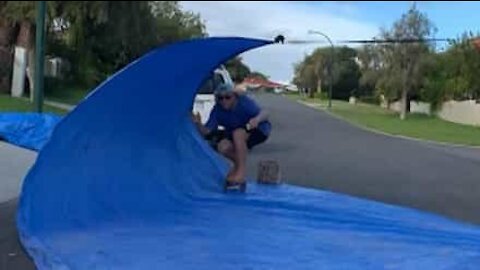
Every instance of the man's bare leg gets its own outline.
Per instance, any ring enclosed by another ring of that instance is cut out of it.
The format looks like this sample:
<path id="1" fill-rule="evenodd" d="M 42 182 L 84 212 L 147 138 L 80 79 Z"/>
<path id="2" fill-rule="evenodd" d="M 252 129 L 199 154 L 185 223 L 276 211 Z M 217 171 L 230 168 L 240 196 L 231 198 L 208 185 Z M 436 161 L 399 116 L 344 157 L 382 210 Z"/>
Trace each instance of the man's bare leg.
<path id="1" fill-rule="evenodd" d="M 218 152 L 233 162 L 233 167 L 229 172 L 227 175 L 227 179 L 234 179 L 232 175 L 235 175 L 237 170 L 237 166 L 235 160 L 235 151 L 233 143 L 230 140 L 226 139 L 222 139 L 218 144 L 217 148 Z"/>
<path id="2" fill-rule="evenodd" d="M 242 182 L 245 180 L 246 162 L 247 150 L 247 146 L 246 142 L 248 138 L 248 135 L 244 129 L 238 129 L 233 132 L 233 144 L 230 140 L 224 139 L 220 141 L 217 147 L 218 152 L 229 159 L 233 162 L 233 167 L 226 177 L 231 181 Z"/>
<path id="3" fill-rule="evenodd" d="M 218 144 L 217 148 L 218 152 L 229 159 L 233 162 L 234 162 L 235 156 L 234 146 L 232 142 L 231 141 L 227 139 L 222 139 Z"/>
<path id="4" fill-rule="evenodd" d="M 233 167 L 229 172 L 227 175 L 227 179 L 231 181 L 238 181 L 236 177 L 237 171 L 238 170 L 236 161 L 236 156 L 234 147 L 233 143 L 230 140 L 224 139 L 219 142 L 219 143 L 217 147 L 218 152 L 220 153 L 227 158 L 232 161 L 233 165 Z"/>
<path id="5" fill-rule="evenodd" d="M 234 159 L 234 169 L 230 175 L 232 181 L 241 182 L 245 181 L 246 167 L 246 161 L 248 149 L 247 148 L 247 142 L 248 136 L 247 132 L 243 129 L 236 129 L 233 133 L 233 142 L 234 150 L 233 155 Z"/>

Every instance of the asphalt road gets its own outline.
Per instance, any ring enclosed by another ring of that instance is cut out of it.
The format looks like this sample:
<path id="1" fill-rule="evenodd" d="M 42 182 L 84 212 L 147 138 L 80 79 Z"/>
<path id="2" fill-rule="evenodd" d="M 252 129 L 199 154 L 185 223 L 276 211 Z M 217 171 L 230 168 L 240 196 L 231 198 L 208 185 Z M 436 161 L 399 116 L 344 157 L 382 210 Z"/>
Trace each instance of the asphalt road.
<path id="1" fill-rule="evenodd" d="M 270 113 L 274 129 L 271 137 L 267 142 L 252 151 L 249 161 L 249 176 L 255 178 L 257 161 L 267 159 L 274 159 L 280 163 L 283 178 L 287 183 L 319 188 L 349 194 L 360 197 L 416 208 L 469 222 L 480 224 L 480 212 L 476 209 L 480 202 L 480 149 L 452 147 L 391 137 L 369 132 L 349 124 L 326 113 L 302 105 L 280 96 L 270 95 L 263 95 L 256 98 Z M 32 152 L 0 144 L 0 184 L 3 191 L 0 195 L 0 269 L 34 269 L 33 265 L 25 254 L 18 241 L 14 223 L 16 200 L 12 199 L 17 195 L 21 180 L 31 164 L 35 156 Z"/>
<path id="2" fill-rule="evenodd" d="M 36 157 L 36 153 L 32 151 L 26 150 L 0 141 L 0 203 L 13 199 L 18 196 L 21 186 L 21 180 L 25 175 L 28 169 L 34 161 Z"/>
<path id="3" fill-rule="evenodd" d="M 30 167 L 33 163 L 36 156 L 34 152 L 0 142 L 0 270 L 22 270 L 35 269 L 32 263 L 25 253 L 19 242 L 15 225 L 16 198 L 20 191 L 22 180 Z"/>
<path id="4" fill-rule="evenodd" d="M 273 132 L 269 142 L 253 150 L 249 165 L 251 177 L 255 177 L 256 163 L 263 159 L 275 159 L 280 163 L 283 179 L 288 183 L 319 188 L 389 203 L 416 208 L 473 223 L 480 224 L 480 212 L 477 207 L 480 203 L 480 149 L 455 147 L 392 137 L 366 131 L 328 114 L 292 101 L 285 97 L 270 95 L 257 96 L 258 101 L 269 111 L 273 124 Z"/>

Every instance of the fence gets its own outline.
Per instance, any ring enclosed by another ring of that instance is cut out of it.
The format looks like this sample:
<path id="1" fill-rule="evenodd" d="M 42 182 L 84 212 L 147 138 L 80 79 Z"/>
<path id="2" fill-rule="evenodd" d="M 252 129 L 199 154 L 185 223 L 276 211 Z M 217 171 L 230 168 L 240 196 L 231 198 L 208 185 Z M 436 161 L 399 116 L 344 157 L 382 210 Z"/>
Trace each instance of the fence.
<path id="1" fill-rule="evenodd" d="M 445 120 L 457 123 L 480 126 L 480 105 L 474 100 L 468 100 L 466 101 L 450 101 L 443 103 L 441 110 L 436 114 L 441 118 Z"/>
<path id="2" fill-rule="evenodd" d="M 411 101 L 410 104 L 410 112 L 413 113 L 417 113 L 426 114 L 430 115 L 430 104 L 425 102 L 421 102 Z M 400 112 L 401 110 L 401 102 L 397 101 L 390 104 L 390 110 L 397 112 Z M 385 105 L 382 107 L 386 107 Z"/>
<path id="3" fill-rule="evenodd" d="M 470 125 L 480 126 L 480 105 L 474 100 L 468 100 L 464 101 L 448 101 L 443 103 L 441 108 L 436 114 L 438 117 L 447 121 L 463 124 Z M 430 115 L 430 104 L 425 102 L 419 102 L 412 101 L 410 104 L 410 113 L 421 113 Z M 390 104 L 390 110 L 400 112 L 401 106 L 400 102 L 395 102 Z"/>

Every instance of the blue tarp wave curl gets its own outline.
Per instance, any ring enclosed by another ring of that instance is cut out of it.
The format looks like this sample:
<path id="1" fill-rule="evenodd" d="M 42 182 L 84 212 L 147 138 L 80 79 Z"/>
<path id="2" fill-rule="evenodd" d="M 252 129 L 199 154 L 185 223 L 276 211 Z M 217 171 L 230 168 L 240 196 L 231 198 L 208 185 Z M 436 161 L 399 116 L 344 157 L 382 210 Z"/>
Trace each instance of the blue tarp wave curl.
<path id="1" fill-rule="evenodd" d="M 480 231 L 477 227 L 455 222 L 436 216 L 332 193 L 289 186 L 259 186 L 252 184 L 245 195 L 222 193 L 222 183 L 228 165 L 200 137 L 190 119 L 190 109 L 197 89 L 213 69 L 226 60 L 244 51 L 269 44 L 268 41 L 238 38 L 209 38 L 180 42 L 154 51 L 134 62 L 100 85 L 98 89 L 57 125 L 50 139 L 40 152 L 36 162 L 24 181 L 17 222 L 21 240 L 39 269 L 475 269 L 480 263 Z"/>

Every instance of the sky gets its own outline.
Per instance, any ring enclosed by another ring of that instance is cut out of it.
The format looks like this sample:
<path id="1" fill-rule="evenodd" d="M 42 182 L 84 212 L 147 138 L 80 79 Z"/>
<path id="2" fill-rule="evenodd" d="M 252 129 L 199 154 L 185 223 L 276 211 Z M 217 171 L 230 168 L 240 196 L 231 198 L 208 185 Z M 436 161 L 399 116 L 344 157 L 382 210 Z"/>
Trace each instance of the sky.
<path id="1" fill-rule="evenodd" d="M 325 39 L 320 36 L 308 34 L 309 30 L 321 31 L 329 36 L 333 41 L 349 39 L 370 39 L 377 35 L 381 27 L 388 28 L 412 5 L 413 1 L 384 2 L 380 1 L 349 1 L 283 2 L 259 1 L 253 2 L 231 1 L 184 1 L 180 3 L 184 9 L 200 14 L 205 24 L 209 36 L 238 36 L 268 39 L 272 39 L 279 34 L 284 34 L 287 40 L 319 40 L 317 44 L 299 45 L 288 44 L 268 46 L 245 53 L 241 55 L 245 62 L 252 70 L 259 71 L 269 76 L 272 80 L 280 82 L 289 82 L 293 76 L 293 65 L 317 47 L 326 46 Z M 436 38 L 455 38 L 465 31 L 480 32 L 480 2 L 454 1 L 439 2 L 433 1 L 415 1 L 419 10 L 426 13 L 437 29 Z"/>

